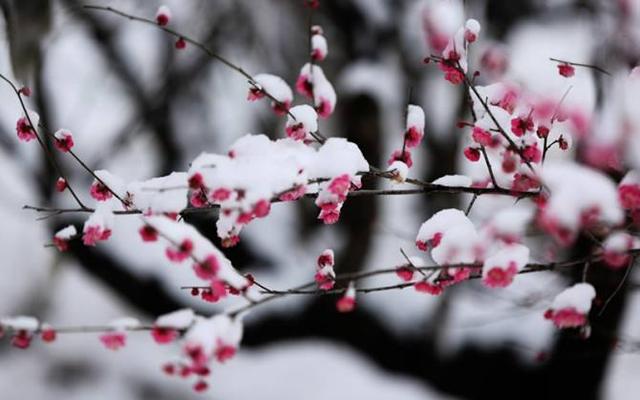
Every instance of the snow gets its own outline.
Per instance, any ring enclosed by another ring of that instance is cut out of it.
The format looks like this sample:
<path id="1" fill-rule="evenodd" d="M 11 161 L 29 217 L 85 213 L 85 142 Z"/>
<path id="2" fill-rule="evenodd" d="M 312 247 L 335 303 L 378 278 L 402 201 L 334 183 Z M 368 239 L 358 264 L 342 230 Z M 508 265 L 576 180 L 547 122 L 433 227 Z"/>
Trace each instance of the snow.
<path id="1" fill-rule="evenodd" d="M 393 181 L 397 183 L 404 183 L 408 176 L 409 172 L 409 167 L 404 162 L 397 160 L 392 163 L 389 167 L 389 171 L 394 171 L 394 176 Z"/>
<path id="2" fill-rule="evenodd" d="M 444 236 L 447 234 L 448 230 L 458 227 L 465 227 L 471 229 L 475 229 L 474 225 L 462 211 L 457 209 L 447 209 L 437 212 L 421 225 L 418 234 L 416 238 L 416 242 L 426 242 L 432 239 L 436 233 L 440 233 Z"/>
<path id="3" fill-rule="evenodd" d="M 14 330 L 19 330 L 34 331 L 38 329 L 39 323 L 37 319 L 33 317 L 27 316 L 18 316 L 5 318 L 0 319 L 0 327 L 8 327 Z"/>
<path id="4" fill-rule="evenodd" d="M 299 140 L 310 140 L 314 138 L 310 134 L 318 131 L 318 116 L 315 110 L 310 105 L 298 105 L 300 106 L 295 106 L 290 109 L 286 125 L 287 136 Z M 302 124 L 302 128 L 298 130 L 296 127 L 298 124 Z M 290 133 L 291 130 L 294 133 Z"/>
<path id="5" fill-rule="evenodd" d="M 293 99 L 293 92 L 287 83 L 281 78 L 275 75 L 262 73 L 254 76 L 254 80 L 258 85 L 262 89 L 268 93 L 281 103 L 291 103 Z"/>
<path id="6" fill-rule="evenodd" d="M 141 325 L 139 319 L 132 317 L 122 317 L 109 322 L 108 325 L 117 331 L 123 331 L 137 328 Z"/>
<path id="7" fill-rule="evenodd" d="M 566 162 L 561 163 L 547 163 L 541 173 L 542 182 L 549 188 L 550 196 L 545 212 L 549 217 L 555 219 L 563 226 L 569 229 L 576 230 L 581 226 L 581 215 L 594 209 L 598 210 L 597 220 L 613 226 L 623 221 L 623 213 L 618 198 L 617 188 L 614 182 L 601 172 L 574 163 Z"/>
<path id="8" fill-rule="evenodd" d="M 454 187 L 470 187 L 473 183 L 471 178 L 467 176 L 463 175 L 446 175 L 437 179 L 432 182 L 433 184 L 438 185 Z"/>
<path id="9" fill-rule="evenodd" d="M 190 309 L 183 309 L 159 316 L 156 320 L 155 323 L 156 326 L 165 328 L 184 329 L 188 328 L 193 322 L 195 318 L 194 310 Z"/>
<path id="10" fill-rule="evenodd" d="M 578 283 L 566 289 L 555 297 L 551 305 L 551 309 L 556 310 L 560 310 L 566 308 L 575 308 L 579 313 L 586 314 L 590 311 L 592 302 L 596 295 L 596 292 L 593 286 L 587 283 Z"/>
<path id="11" fill-rule="evenodd" d="M 74 225 L 69 225 L 66 227 L 61 229 L 53 235 L 57 238 L 64 240 L 68 240 L 74 237 L 77 233 L 77 231 Z"/>
<path id="12" fill-rule="evenodd" d="M 425 121 L 425 117 L 424 110 L 420 106 L 411 104 L 407 108 L 407 115 L 406 122 L 407 130 L 414 127 L 422 133 L 424 133 Z"/>

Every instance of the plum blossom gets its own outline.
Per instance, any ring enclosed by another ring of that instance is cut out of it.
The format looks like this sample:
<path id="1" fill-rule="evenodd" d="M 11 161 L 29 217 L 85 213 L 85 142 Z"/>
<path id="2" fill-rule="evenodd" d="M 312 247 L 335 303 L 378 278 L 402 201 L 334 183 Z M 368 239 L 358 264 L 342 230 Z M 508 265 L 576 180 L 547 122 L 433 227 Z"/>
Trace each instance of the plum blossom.
<path id="1" fill-rule="evenodd" d="M 74 146 L 74 142 L 72 134 L 69 130 L 61 129 L 54 133 L 54 137 L 55 139 L 54 144 L 56 148 L 62 152 L 69 152 L 72 148 Z"/>
<path id="2" fill-rule="evenodd" d="M 519 244 L 514 244 L 505 246 L 485 259 L 482 272 L 482 281 L 486 286 L 493 287 L 505 287 L 511 284 L 516 274 L 523 269 L 528 262 L 530 251 L 526 246 Z"/>
<path id="3" fill-rule="evenodd" d="M 285 126 L 287 136 L 295 140 L 308 140 L 312 139 L 311 134 L 316 132 L 318 129 L 318 124 L 317 122 L 318 116 L 315 110 L 310 105 L 300 105 L 291 108 L 287 119 L 286 128 Z"/>
<path id="4" fill-rule="evenodd" d="M 316 111 L 321 118 L 327 118 L 333 113 L 337 100 L 337 96 L 333 86 L 326 77 L 323 70 L 320 66 L 307 63 L 303 67 L 296 82 L 296 90 L 302 95 L 313 98 Z"/>
<path id="5" fill-rule="evenodd" d="M 280 77 L 270 74 L 259 74 L 253 77 L 254 85 L 249 91 L 248 100 L 253 101 L 269 96 L 271 100 L 271 107 L 277 115 L 283 115 L 288 112 L 293 100 L 293 94 L 288 84 Z"/>
<path id="6" fill-rule="evenodd" d="M 168 25 L 172 17 L 171 11 L 168 6 L 164 5 L 161 5 L 157 10 L 155 18 L 158 25 L 163 26 L 164 26 Z"/>
<path id="7" fill-rule="evenodd" d="M 322 252 L 318 258 L 317 262 L 317 266 L 316 273 L 314 278 L 320 289 L 324 290 L 328 290 L 332 289 L 335 283 L 335 273 L 333 269 L 334 263 L 334 253 L 332 249 L 327 249 Z"/>
<path id="8" fill-rule="evenodd" d="M 624 267 L 628 265 L 631 259 L 631 254 L 628 254 L 630 250 L 635 249 L 639 247 L 639 243 L 638 239 L 625 232 L 617 231 L 608 236 L 606 240 L 603 243 L 603 260 L 607 266 L 613 269 L 616 269 Z"/>
<path id="9" fill-rule="evenodd" d="M 316 62 L 320 62 L 324 60 L 328 54 L 328 48 L 327 41 L 323 35 L 322 28 L 318 26 L 314 26 L 310 29 L 312 30 L 311 45 L 311 56 L 312 60 Z"/>
<path id="10" fill-rule="evenodd" d="M 33 111 L 28 110 L 28 117 L 24 116 L 24 117 L 19 118 L 16 124 L 16 130 L 18 138 L 22 141 L 28 142 L 37 138 L 37 132 L 33 129 L 36 129 L 38 125 L 39 121 L 39 115 Z"/>
<path id="11" fill-rule="evenodd" d="M 87 246 L 95 246 L 98 241 L 104 241 L 109 239 L 111 235 L 111 229 L 113 222 L 113 211 L 107 206 L 99 205 L 89 218 L 84 222 L 82 241 Z"/>
<path id="12" fill-rule="evenodd" d="M 573 328 L 583 326 L 587 324 L 587 315 L 591 308 L 592 302 L 596 295 L 596 292 L 593 286 L 587 283 L 578 283 L 566 289 L 555 297 L 550 307 L 545 313 L 545 318 L 550 320 L 559 328 Z"/>
<path id="13" fill-rule="evenodd" d="M 60 230 L 55 234 L 53 238 L 53 242 L 57 249 L 62 252 L 68 250 L 68 243 L 71 239 L 77 235 L 77 231 L 74 225 L 68 225 L 68 226 Z"/>
<path id="14" fill-rule="evenodd" d="M 356 305 L 356 292 L 355 285 L 351 281 L 349 286 L 341 298 L 337 301 L 336 306 L 337 310 L 342 313 L 347 313 L 353 311 Z"/>
<path id="15" fill-rule="evenodd" d="M 406 147 L 411 148 L 417 147 L 420 143 L 424 135 L 425 117 L 423 109 L 419 106 L 415 105 L 408 105 L 406 121 L 405 140 Z"/>

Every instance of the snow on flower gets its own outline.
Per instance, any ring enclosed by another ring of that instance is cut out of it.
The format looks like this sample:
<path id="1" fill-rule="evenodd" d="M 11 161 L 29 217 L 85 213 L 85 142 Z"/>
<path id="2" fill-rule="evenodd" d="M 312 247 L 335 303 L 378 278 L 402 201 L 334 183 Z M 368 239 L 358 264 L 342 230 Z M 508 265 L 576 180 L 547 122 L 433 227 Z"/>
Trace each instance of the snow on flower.
<path id="1" fill-rule="evenodd" d="M 463 22 L 464 14 L 464 10 L 460 1 L 438 1 L 436 2 L 429 2 L 423 11 L 423 26 L 428 44 L 434 52 L 442 52 L 447 45 L 450 37 L 453 36 Z"/>
<path id="2" fill-rule="evenodd" d="M 247 289 L 252 285 L 247 278 L 237 272 L 230 262 L 219 249 L 214 246 L 208 239 L 203 236 L 192 226 L 183 222 L 179 222 L 159 215 L 143 217 L 144 223 L 162 234 L 163 239 L 167 240 L 173 256 L 184 261 L 183 254 L 188 252 L 187 257 L 194 259 L 198 265 L 193 270 L 199 278 L 212 282 L 221 283 L 226 295 L 226 289 L 223 285 L 228 285 L 232 288 L 244 292 L 247 297 L 256 297 L 254 292 Z M 176 243 L 190 243 L 189 249 L 175 247 Z"/>
<path id="3" fill-rule="evenodd" d="M 302 68 L 296 83 L 296 90 L 302 95 L 313 98 L 316 111 L 321 118 L 326 118 L 332 114 L 336 105 L 337 97 L 336 93 L 332 85 L 326 77 L 323 70 L 320 66 L 307 63 Z"/>
<path id="4" fill-rule="evenodd" d="M 318 116 L 315 110 L 310 105 L 299 105 L 291 108 L 287 119 L 286 128 L 285 126 L 287 136 L 295 140 L 310 140 L 314 137 L 310 135 L 318 130 L 318 121 L 317 123 Z"/>
<path id="5" fill-rule="evenodd" d="M 312 60 L 316 62 L 320 62 L 324 60 L 328 54 L 328 48 L 327 41 L 323 35 L 322 28 L 318 26 L 313 26 L 311 29 L 312 33 L 311 42 L 311 56 Z"/>
<path id="6" fill-rule="evenodd" d="M 224 314 L 220 314 L 207 319 L 201 317 L 197 317 L 192 325 L 186 333 L 183 346 L 183 352 L 188 363 L 188 367 L 192 370 L 196 371 L 205 368 L 214 360 L 222 363 L 233 357 L 240 343 L 242 336 L 242 322 L 237 318 L 232 318 Z"/>
<path id="7" fill-rule="evenodd" d="M 591 308 L 592 302 L 596 295 L 596 292 L 593 286 L 587 283 L 578 283 L 566 289 L 555 297 L 550 307 L 545 313 L 545 318 L 550 320 L 559 328 L 571 328 L 583 326 L 587 324 L 587 316 Z"/>
<path id="8" fill-rule="evenodd" d="M 111 235 L 111 228 L 113 224 L 113 218 L 114 218 L 112 210 L 107 204 L 99 204 L 95 211 L 91 215 L 84 223 L 82 240 L 85 245 L 90 246 L 95 246 L 98 241 L 108 240 Z"/>
<path id="9" fill-rule="evenodd" d="M 572 243 L 578 231 L 583 228 L 588 228 L 598 224 L 603 224 L 613 226 L 620 224 L 623 220 L 624 215 L 618 199 L 618 192 L 614 183 L 605 175 L 595 170 L 573 163 L 547 163 L 541 171 L 542 182 L 550 191 L 549 199 L 540 208 L 538 216 L 538 222 L 541 227 L 555 238 L 560 244 L 567 245 Z"/>
<path id="10" fill-rule="evenodd" d="M 317 265 L 316 274 L 314 275 L 314 279 L 318 285 L 319 288 L 323 290 L 328 290 L 332 289 L 335 283 L 335 273 L 333 268 L 334 264 L 334 252 L 330 249 L 326 249 L 319 256 L 317 261 Z"/>
<path id="11" fill-rule="evenodd" d="M 616 269 L 624 267 L 628 265 L 631 258 L 630 250 L 639 248 L 640 246 L 638 239 L 625 232 L 617 231 L 609 235 L 603 243 L 603 259 L 606 265 L 613 269 Z"/>
<path id="12" fill-rule="evenodd" d="M 408 105 L 407 112 L 406 123 L 405 138 L 406 148 L 412 148 L 417 147 L 421 142 L 424 135 L 425 119 L 425 115 L 423 110 L 420 106 L 414 105 Z"/>
<path id="13" fill-rule="evenodd" d="M 408 176 L 409 168 L 404 162 L 400 161 L 395 161 L 389 166 L 389 170 L 392 171 L 392 180 L 397 183 L 404 183 Z"/>
<path id="14" fill-rule="evenodd" d="M 349 286 L 341 298 L 337 301 L 336 306 L 337 310 L 342 313 L 346 313 L 351 312 L 355 308 L 356 302 L 356 290 L 353 282 L 350 282 Z"/>
<path id="15" fill-rule="evenodd" d="M 421 225 L 416 240 L 416 244 L 417 248 L 423 251 L 427 251 L 429 247 L 434 248 L 438 247 L 443 237 L 447 231 L 458 226 L 464 226 L 475 229 L 474 225 L 463 212 L 457 209 L 445 209 L 436 213 Z"/>
<path id="16" fill-rule="evenodd" d="M 129 317 L 123 317 L 125 318 L 120 318 L 109 323 L 111 330 L 99 336 L 99 339 L 107 349 L 115 351 L 126 345 L 126 331 L 139 327 L 140 323 L 137 319 Z"/>
<path id="17" fill-rule="evenodd" d="M 489 221 L 483 227 L 483 233 L 487 236 L 501 241 L 507 244 L 516 243 L 521 241 L 529 224 L 534 216 L 534 209 L 524 206 L 513 206 L 499 211 L 493 215 Z"/>
<path id="18" fill-rule="evenodd" d="M 10 328 L 13 332 L 13 336 L 10 343 L 15 347 L 21 349 L 25 349 L 29 347 L 35 331 L 38 329 L 39 323 L 36 318 L 28 316 L 17 316 L 0 319 L 0 331 L 5 328 Z"/>
<path id="19" fill-rule="evenodd" d="M 640 175 L 637 171 L 633 170 L 625 175 L 618 186 L 618 194 L 621 205 L 628 210 L 635 210 L 640 209 Z"/>
<path id="20" fill-rule="evenodd" d="M 68 226 L 60 230 L 54 234 L 53 241 L 54 244 L 59 251 L 64 251 L 68 250 L 68 243 L 73 237 L 77 235 L 77 231 L 74 225 L 68 225 Z"/>
<path id="21" fill-rule="evenodd" d="M 74 145 L 74 142 L 72 134 L 69 130 L 61 129 L 54 133 L 54 137 L 55 139 L 54 144 L 57 149 L 63 152 L 67 152 L 71 150 Z"/>
<path id="22" fill-rule="evenodd" d="M 481 29 L 481 25 L 476 19 L 470 19 L 466 21 L 465 25 L 464 38 L 468 43 L 472 43 L 476 41 L 479 35 Z"/>
<path id="23" fill-rule="evenodd" d="M 158 317 L 152 327 L 151 334 L 157 344 L 165 344 L 170 343 L 177 339 L 179 335 L 179 331 L 189 328 L 195 319 L 195 315 L 192 309 L 181 309 Z"/>
<path id="24" fill-rule="evenodd" d="M 505 287 L 511 284 L 516 274 L 523 269 L 529 260 L 529 250 L 526 246 L 519 244 L 514 244 L 505 246 L 485 259 L 482 272 L 482 281 L 486 286 L 493 287 Z"/>
<path id="25" fill-rule="evenodd" d="M 293 100 L 293 93 L 287 83 L 280 77 L 270 74 L 258 74 L 253 78 L 255 85 L 249 90 L 248 100 L 253 101 L 261 99 L 267 96 L 271 96 L 271 106 L 275 113 L 279 115 L 283 115 L 287 113 Z"/>
<path id="26" fill-rule="evenodd" d="M 161 5 L 158 9 L 155 16 L 157 24 L 161 26 L 165 26 L 168 25 L 172 17 L 171 11 L 170 11 L 169 7 L 165 5 Z"/>

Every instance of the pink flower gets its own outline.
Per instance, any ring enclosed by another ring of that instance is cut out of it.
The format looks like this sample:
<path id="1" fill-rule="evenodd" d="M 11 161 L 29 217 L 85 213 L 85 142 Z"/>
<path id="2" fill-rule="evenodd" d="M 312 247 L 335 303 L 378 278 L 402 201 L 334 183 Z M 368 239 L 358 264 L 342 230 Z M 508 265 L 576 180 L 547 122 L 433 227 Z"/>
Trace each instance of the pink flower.
<path id="1" fill-rule="evenodd" d="M 254 206 L 253 211 L 254 215 L 258 218 L 263 218 L 267 216 L 270 212 L 271 205 L 270 201 L 269 201 L 265 199 L 260 199 Z"/>
<path id="2" fill-rule="evenodd" d="M 419 292 L 434 295 L 440 295 L 443 291 L 442 285 L 432 283 L 426 280 L 421 281 L 414 284 L 414 289 Z"/>
<path id="3" fill-rule="evenodd" d="M 16 129 L 18 138 L 22 141 L 28 142 L 37 138 L 36 133 L 31 127 L 27 118 L 26 117 L 22 117 L 17 120 Z"/>
<path id="4" fill-rule="evenodd" d="M 319 271 L 315 274 L 314 279 L 321 290 L 330 290 L 334 287 L 335 281 L 333 277 L 329 274 L 326 274 L 321 271 Z"/>
<path id="5" fill-rule="evenodd" d="M 186 47 L 186 42 L 184 38 L 180 37 L 175 43 L 175 48 L 179 50 L 185 49 Z"/>
<path id="6" fill-rule="evenodd" d="M 26 349 L 30 346 L 32 338 L 32 333 L 28 331 L 24 330 L 20 330 L 16 332 L 12 338 L 11 343 L 14 347 L 21 349 Z"/>
<path id="7" fill-rule="evenodd" d="M 343 296 L 337 301 L 336 306 L 337 310 L 341 313 L 347 313 L 353 311 L 355 307 L 356 303 L 355 297 L 349 296 L 346 294 Z"/>
<path id="8" fill-rule="evenodd" d="M 321 253 L 317 260 L 317 264 L 318 268 L 322 268 L 328 266 L 333 266 L 335 261 L 334 258 L 334 253 L 331 249 L 327 249 Z"/>
<path id="9" fill-rule="evenodd" d="M 68 242 L 70 241 L 69 240 L 54 236 L 53 239 L 53 243 L 58 250 L 62 252 L 67 251 L 69 247 Z"/>
<path id="10" fill-rule="evenodd" d="M 318 219 L 322 220 L 324 224 L 333 224 L 337 222 L 338 222 L 340 215 L 340 211 L 336 208 L 334 209 L 322 209 L 319 215 L 318 214 Z"/>
<path id="11" fill-rule="evenodd" d="M 511 130 L 515 135 L 519 137 L 525 134 L 526 132 L 533 131 L 534 127 L 533 120 L 529 117 L 519 117 L 511 119 Z"/>
<path id="12" fill-rule="evenodd" d="M 167 6 L 163 5 L 158 8 L 156 15 L 156 20 L 157 24 L 161 26 L 165 26 L 169 23 L 171 18 L 171 14 L 170 10 Z"/>
<path id="13" fill-rule="evenodd" d="M 569 78 L 569 77 L 573 77 L 575 74 L 575 68 L 571 65 L 567 63 L 557 64 L 558 71 L 561 76 Z"/>
<path id="14" fill-rule="evenodd" d="M 67 130 L 61 129 L 54 133 L 55 140 L 54 141 L 54 146 L 62 152 L 69 152 L 74 145 L 74 141 L 71 132 Z"/>
<path id="15" fill-rule="evenodd" d="M 412 126 L 406 131 L 405 136 L 405 142 L 407 147 L 409 148 L 413 148 L 418 146 L 422 140 L 424 135 L 424 132 L 420 131 L 417 127 Z"/>
<path id="16" fill-rule="evenodd" d="M 176 263 L 180 263 L 189 257 L 193 248 L 193 242 L 189 239 L 184 239 L 178 248 L 172 247 L 168 247 L 165 252 L 166 255 L 169 260 Z"/>
<path id="17" fill-rule="evenodd" d="M 272 102 L 271 105 L 272 109 L 276 115 L 281 116 L 287 114 L 289 110 L 291 105 L 291 101 L 282 101 L 278 102 Z"/>
<path id="18" fill-rule="evenodd" d="M 630 210 L 640 209 L 640 185 L 634 184 L 623 184 L 618 187 L 618 193 L 619 199 L 621 204 L 625 209 Z"/>
<path id="19" fill-rule="evenodd" d="M 467 159 L 472 162 L 476 162 L 480 160 L 481 153 L 480 152 L 477 148 L 470 147 L 468 147 L 464 149 L 464 154 Z"/>
<path id="20" fill-rule="evenodd" d="M 545 312 L 544 317 L 551 320 L 558 328 L 572 328 L 584 326 L 587 322 L 587 318 L 585 314 L 578 311 L 573 307 L 566 307 L 559 310 L 554 310 L 550 309 Z"/>
<path id="21" fill-rule="evenodd" d="M 56 182 L 55 188 L 56 186 L 56 191 L 61 192 L 63 192 L 68 186 L 67 182 L 64 178 L 60 177 L 59 177 Z"/>
<path id="22" fill-rule="evenodd" d="M 313 84 L 309 78 L 309 76 L 305 74 L 301 74 L 298 78 L 296 82 L 296 89 L 298 93 L 309 98 L 313 98 Z"/>
<path id="23" fill-rule="evenodd" d="M 548 127 L 541 125 L 539 125 L 536 132 L 538 137 L 542 139 L 547 138 L 550 131 Z"/>
<path id="24" fill-rule="evenodd" d="M 306 132 L 304 128 L 305 128 L 303 123 L 299 123 L 295 124 L 289 125 L 285 129 L 287 137 L 289 137 L 295 140 L 301 140 L 305 139 L 307 133 Z"/>
<path id="25" fill-rule="evenodd" d="M 414 275 L 414 271 L 412 268 L 404 266 L 400 266 L 402 267 L 397 267 L 395 272 L 398 277 L 405 282 L 408 282 L 412 280 Z"/>
<path id="26" fill-rule="evenodd" d="M 201 173 L 197 172 L 188 178 L 188 182 L 189 188 L 194 189 L 201 189 L 204 185 L 204 179 Z"/>
<path id="27" fill-rule="evenodd" d="M 41 339 L 46 343 L 50 343 L 56 340 L 57 334 L 55 330 L 52 327 L 48 326 L 44 328 L 43 328 L 41 332 Z"/>
<path id="28" fill-rule="evenodd" d="M 504 287 L 508 286 L 512 283 L 514 278 L 518 271 L 515 263 L 511 262 L 507 268 L 505 269 L 500 266 L 497 266 L 490 269 L 487 274 L 483 279 L 483 282 L 486 286 L 494 288 L 500 287 Z"/>
<path id="29" fill-rule="evenodd" d="M 539 187 L 539 183 L 536 179 L 525 174 L 515 173 L 513 179 L 512 189 L 516 191 L 528 191 L 531 189 L 535 189 Z"/>
<path id="30" fill-rule="evenodd" d="M 300 198 L 305 195 L 306 191 L 306 186 L 304 185 L 298 185 L 293 189 L 280 195 L 279 199 L 282 201 L 294 201 Z"/>
<path id="31" fill-rule="evenodd" d="M 199 189 L 193 190 L 191 191 L 190 196 L 190 202 L 192 206 L 196 208 L 200 208 L 205 207 L 208 203 L 207 195 L 204 189 L 200 188 Z"/>
<path id="32" fill-rule="evenodd" d="M 230 198 L 231 194 L 230 190 L 226 188 L 219 188 L 215 190 L 214 190 L 212 194 L 211 195 L 212 200 L 217 202 L 221 202 L 226 200 Z"/>
<path id="33" fill-rule="evenodd" d="M 226 286 L 223 281 L 219 280 L 220 279 L 213 278 L 210 283 L 210 288 L 202 291 L 201 296 L 202 299 L 208 302 L 214 303 L 227 296 L 227 290 Z"/>
<path id="34" fill-rule="evenodd" d="M 256 101 L 261 99 L 265 97 L 265 93 L 264 92 L 261 88 L 255 87 L 251 87 L 248 94 L 247 99 L 249 101 Z"/>
<path id="35" fill-rule="evenodd" d="M 451 61 L 443 60 L 438 63 L 440 69 L 445 73 L 445 79 L 454 85 L 458 85 L 464 81 L 464 73 L 457 68 Z"/>
<path id="36" fill-rule="evenodd" d="M 475 142 L 483 146 L 491 146 L 493 142 L 491 133 L 479 127 L 475 126 L 474 126 L 472 130 L 472 137 Z"/>
<path id="37" fill-rule="evenodd" d="M 524 147 L 522 151 L 522 155 L 523 159 L 529 161 L 529 162 L 538 163 L 541 161 L 542 157 L 542 153 L 540 149 L 538 148 L 537 144 L 533 144 L 535 145 L 529 145 Z"/>
<path id="38" fill-rule="evenodd" d="M 228 360 L 235 356 L 237 350 L 235 346 L 229 345 L 219 340 L 218 345 L 215 351 L 215 355 L 218 362 L 223 363 Z"/>
<path id="39" fill-rule="evenodd" d="M 222 239 L 221 243 L 222 247 L 227 248 L 232 247 L 238 244 L 240 240 L 239 236 L 237 235 L 232 235 L 230 236 Z"/>
<path id="40" fill-rule="evenodd" d="M 324 97 L 320 97 L 319 101 L 315 108 L 317 112 L 319 117 L 326 118 L 330 116 L 333 112 L 334 108 L 334 104 L 331 101 Z"/>
<path id="41" fill-rule="evenodd" d="M 339 196 L 344 196 L 348 191 L 350 187 L 350 178 L 348 174 L 344 174 L 339 176 L 332 179 L 328 186 L 328 189 L 330 192 Z"/>
<path id="42" fill-rule="evenodd" d="M 105 201 L 109 199 L 113 196 L 111 192 L 108 187 L 103 184 L 99 181 L 96 180 L 90 187 L 90 195 L 98 201 Z"/>
<path id="43" fill-rule="evenodd" d="M 151 330 L 151 334 L 155 342 L 159 344 L 167 344 L 172 342 L 178 337 L 179 333 L 176 329 L 161 327 L 154 325 Z"/>
<path id="44" fill-rule="evenodd" d="M 412 159 L 411 154 L 408 150 L 405 150 L 404 153 L 400 150 L 395 150 L 391 155 L 391 156 L 387 162 L 389 166 L 390 165 L 392 164 L 396 161 L 400 161 L 404 162 L 410 169 L 412 167 L 413 163 Z"/>
<path id="45" fill-rule="evenodd" d="M 508 151 L 504 153 L 503 158 L 501 165 L 502 171 L 509 174 L 514 172 L 517 168 L 517 160 L 515 156 L 514 156 L 512 152 Z"/>
<path id="46" fill-rule="evenodd" d="M 216 277 L 220 267 L 217 257 L 214 255 L 210 255 L 201 263 L 195 263 L 193 266 L 194 271 L 199 278 L 205 280 L 210 280 Z"/>
<path id="47" fill-rule="evenodd" d="M 153 227 L 149 225 L 144 225 L 138 231 L 141 237 L 144 242 L 153 242 L 157 240 L 158 238 L 158 231 Z"/>
<path id="48" fill-rule="evenodd" d="M 97 225 L 87 226 L 83 231 L 83 244 L 87 246 L 95 246 L 98 241 L 104 241 L 109 239 L 111 235 L 111 230 Z"/>
<path id="49" fill-rule="evenodd" d="M 32 91 L 29 87 L 25 86 L 21 88 L 20 87 L 19 93 L 24 96 L 26 97 L 30 97 L 32 93 Z"/>
<path id="50" fill-rule="evenodd" d="M 203 380 L 199 380 L 194 384 L 193 389 L 196 392 L 200 393 L 206 391 L 208 388 L 208 384 L 207 382 Z"/>
<path id="51" fill-rule="evenodd" d="M 103 334 L 99 338 L 100 340 L 106 348 L 114 351 L 119 349 L 125 346 L 126 342 L 126 337 L 125 333 L 121 332 L 111 332 Z"/>

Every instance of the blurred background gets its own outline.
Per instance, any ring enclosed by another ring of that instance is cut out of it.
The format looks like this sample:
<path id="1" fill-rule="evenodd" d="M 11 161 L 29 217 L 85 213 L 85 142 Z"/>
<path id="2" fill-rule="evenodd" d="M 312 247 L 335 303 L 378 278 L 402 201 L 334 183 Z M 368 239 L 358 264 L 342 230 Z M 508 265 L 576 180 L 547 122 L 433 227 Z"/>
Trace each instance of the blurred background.
<path id="1" fill-rule="evenodd" d="M 593 334 L 586 340 L 574 332 L 558 333 L 542 315 L 554 295 L 580 275 L 526 274 L 505 290 L 488 290 L 475 281 L 456 286 L 435 298 L 408 290 L 359 296 L 357 310 L 344 316 L 335 312 L 335 297 L 288 298 L 257 309 L 248 317 L 240 355 L 212 372 L 211 389 L 202 396 L 193 392 L 188 382 L 166 377 L 159 367 L 179 350 L 156 346 L 147 334 L 130 334 L 128 346 L 117 352 L 104 350 L 95 335 L 63 335 L 52 345 L 36 343 L 25 352 L 0 341 L 0 399 L 8 399 L 358 399 L 523 399 L 566 398 L 631 400 L 639 398 L 640 298 L 632 275 L 601 317 L 593 318 Z M 466 138 L 455 123 L 468 116 L 463 88 L 447 83 L 435 66 L 421 63 L 431 50 L 425 28 L 428 12 L 442 2 L 483 23 L 480 43 L 472 50 L 472 68 L 480 70 L 479 84 L 505 78 L 533 89 L 563 93 L 567 86 L 548 57 L 598 64 L 612 73 L 612 77 L 579 68 L 570 99 L 590 114 L 616 115 L 616 92 L 640 54 L 640 2 L 633 0 L 321 0 L 312 22 L 322 26 L 329 43 L 329 57 L 322 66 L 339 93 L 336 114 L 320 126 L 324 135 L 345 137 L 359 145 L 371 165 L 384 166 L 390 153 L 402 145 L 404 109 L 409 100 L 426 108 L 427 140 L 414 155 L 413 175 L 429 181 L 456 172 L 478 177 L 485 173 L 461 157 Z M 265 102 L 246 102 L 248 86 L 244 78 L 192 47 L 176 52 L 172 39 L 155 28 L 82 8 L 83 4 L 107 5 L 153 20 L 159 1 L 0 0 L 0 72 L 34 90 L 28 105 L 39 113 L 45 126 L 73 131 L 78 153 L 93 169 L 106 169 L 131 181 L 188 169 L 189 162 L 203 151 L 224 153 L 232 142 L 247 133 L 263 133 L 273 138 L 284 136 L 284 119 L 275 117 Z M 158 249 L 140 244 L 133 217 L 119 217 L 111 240 L 92 249 L 74 245 L 65 255 L 44 246 L 59 227 L 84 222 L 81 215 L 68 215 L 37 221 L 42 215 L 20 209 L 25 205 L 64 207 L 73 203 L 55 192 L 56 175 L 36 145 L 18 143 L 14 123 L 22 113 L 11 89 L 3 83 L 0 94 L 0 315 L 32 315 L 56 325 L 100 324 L 127 314 L 148 322 L 158 315 L 187 306 L 210 315 L 226 306 L 203 303 L 178 287 L 194 284 L 192 274 L 168 264 Z M 236 267 L 274 288 L 287 288 L 310 279 L 316 255 L 326 248 L 336 249 L 338 274 L 402 264 L 401 248 L 415 255 L 413 243 L 419 225 L 440 208 L 465 207 L 469 198 L 443 195 L 356 198 L 347 201 L 340 222 L 330 227 L 319 224 L 312 201 L 275 205 L 270 216 L 245 228 L 240 245 L 225 252 Z M 254 74 L 265 72 L 279 75 L 292 85 L 308 56 L 308 10 L 301 0 L 174 0 L 165 2 L 173 11 L 172 27 L 199 40 Z M 65 157 L 60 162 L 86 200 L 91 179 Z M 481 221 L 511 201 L 480 197 L 472 216 Z M 568 155 L 604 169 L 617 178 L 616 169 L 580 146 Z M 595 271 L 592 280 L 600 293 L 611 293 L 622 277 Z M 216 243 L 214 214 L 187 220 Z M 620 129 L 601 124 L 589 137 L 612 143 L 614 156 L 620 143 L 602 133 Z M 585 245 L 580 240 L 567 254 L 582 254 Z M 543 261 L 549 251 L 541 245 L 534 256 Z M 371 285 L 386 283 L 392 277 L 372 279 Z M 381 182 L 364 182 L 370 188 Z"/>

